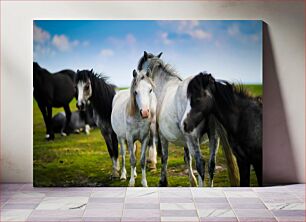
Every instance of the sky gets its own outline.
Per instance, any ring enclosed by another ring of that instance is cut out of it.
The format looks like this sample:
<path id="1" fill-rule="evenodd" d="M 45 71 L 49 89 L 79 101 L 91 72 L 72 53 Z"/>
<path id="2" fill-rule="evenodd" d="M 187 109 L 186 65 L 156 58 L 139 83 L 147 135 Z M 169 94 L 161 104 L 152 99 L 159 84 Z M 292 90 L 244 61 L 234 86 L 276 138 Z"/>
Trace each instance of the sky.
<path id="1" fill-rule="evenodd" d="M 132 78 L 132 73 L 144 51 L 156 54 L 163 52 L 162 59 L 173 66 L 182 78 L 197 74 L 202 71 L 210 72 L 215 78 L 235 82 L 253 84 L 262 84 L 262 22 L 254 20 L 164 20 L 157 21 L 151 20 L 35 20 L 33 26 L 33 59 L 51 72 L 55 72 L 64 69 L 80 70 L 93 68 L 95 72 L 108 76 L 110 82 L 120 87 L 125 87 L 130 85 Z"/>

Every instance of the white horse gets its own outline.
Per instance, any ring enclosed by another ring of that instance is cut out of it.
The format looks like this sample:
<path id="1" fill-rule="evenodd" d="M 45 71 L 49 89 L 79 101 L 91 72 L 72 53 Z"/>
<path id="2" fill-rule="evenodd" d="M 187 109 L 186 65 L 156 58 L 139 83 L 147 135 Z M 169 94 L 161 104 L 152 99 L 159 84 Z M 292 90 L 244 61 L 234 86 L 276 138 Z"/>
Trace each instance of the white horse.
<path id="1" fill-rule="evenodd" d="M 129 186 L 135 186 L 136 169 L 135 146 L 134 142 L 138 139 L 141 143 L 141 158 L 142 178 L 141 182 L 142 186 L 147 187 L 146 172 L 146 151 L 151 136 L 153 140 L 153 150 L 155 162 L 156 164 L 156 148 L 157 144 L 156 121 L 156 98 L 153 89 L 153 83 L 149 77 L 150 73 L 142 71 L 138 73 L 135 69 L 133 72 L 133 78 L 130 90 L 123 90 L 118 92 L 114 98 L 113 103 L 113 108 L 111 118 L 112 127 L 117 135 L 121 147 L 122 163 L 121 179 L 126 179 L 125 157 L 126 151 L 126 145 L 127 143 L 130 153 L 131 175 L 129 183 Z"/>
<path id="2" fill-rule="evenodd" d="M 213 178 L 215 169 L 216 153 L 218 145 L 218 138 L 216 130 L 216 122 L 213 116 L 205 119 L 201 119 L 192 132 L 186 132 L 184 125 L 184 121 L 191 110 L 190 100 L 187 96 L 187 88 L 192 77 L 182 80 L 171 67 L 160 59 L 162 53 L 156 56 L 150 53 L 144 52 L 143 56 L 140 60 L 138 66 L 138 70 L 152 70 L 150 75 L 156 87 L 154 89 L 157 99 L 157 118 L 159 138 L 162 146 L 162 162 L 161 177 L 159 186 L 168 186 L 167 177 L 168 143 L 170 142 L 176 145 L 184 147 L 185 153 L 185 161 L 188 166 L 189 174 L 189 179 L 192 186 L 196 186 L 197 182 L 192 169 L 192 157 L 194 157 L 196 161 L 196 167 L 198 174 L 198 180 L 199 186 L 203 186 L 204 182 L 205 162 L 201 154 L 200 145 L 205 139 L 204 135 L 208 134 L 210 153 L 209 169 L 210 181 L 210 186 L 213 186 Z M 229 147 L 223 147 L 224 149 Z M 233 158 L 232 156 L 228 158 Z"/>

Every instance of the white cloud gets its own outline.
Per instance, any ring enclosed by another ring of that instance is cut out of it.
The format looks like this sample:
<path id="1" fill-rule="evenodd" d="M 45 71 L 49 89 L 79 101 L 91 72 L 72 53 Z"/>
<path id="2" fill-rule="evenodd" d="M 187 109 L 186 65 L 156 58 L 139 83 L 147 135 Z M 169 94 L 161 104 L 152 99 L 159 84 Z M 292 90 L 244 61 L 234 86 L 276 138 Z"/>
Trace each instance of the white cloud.
<path id="1" fill-rule="evenodd" d="M 168 34 L 164 34 L 167 33 L 172 32 L 181 35 L 186 35 L 194 39 L 201 40 L 210 40 L 212 36 L 212 34 L 204 29 L 204 28 L 200 26 L 200 22 L 196 20 L 192 20 L 188 21 L 189 20 L 186 20 L 182 21 L 160 21 L 159 24 L 163 27 L 167 29 L 169 31 L 161 33 L 161 39 L 164 44 L 169 44 L 170 40 L 172 44 L 175 41 L 172 39 L 170 39 Z"/>
<path id="2" fill-rule="evenodd" d="M 90 42 L 88 41 L 83 41 L 82 44 L 85 48 L 86 47 L 90 45 Z"/>
<path id="3" fill-rule="evenodd" d="M 127 34 L 125 38 L 127 43 L 131 45 L 132 44 L 136 43 L 136 38 L 131 34 Z"/>
<path id="4" fill-rule="evenodd" d="M 163 43 L 163 44 L 168 45 L 169 45 L 174 42 L 168 38 L 168 33 L 166 32 L 162 32 L 164 33 L 161 33 L 160 37 Z"/>
<path id="5" fill-rule="evenodd" d="M 113 50 L 109 49 L 103 49 L 100 51 L 100 55 L 104 57 L 110 57 L 114 55 L 114 54 Z"/>
<path id="6" fill-rule="evenodd" d="M 238 40 L 244 42 L 258 42 L 259 40 L 259 33 L 247 34 L 245 34 L 241 32 L 239 24 L 236 23 L 229 26 L 227 31 L 229 35 L 230 36 L 237 39 Z"/>
<path id="7" fill-rule="evenodd" d="M 130 34 L 128 34 L 122 38 L 113 37 L 109 37 L 108 40 L 109 42 L 117 47 L 125 47 L 127 45 L 132 46 L 133 44 L 134 46 L 137 41 L 134 35 L 129 33 Z"/>
<path id="8" fill-rule="evenodd" d="M 54 46 L 59 50 L 63 52 L 69 51 L 70 50 L 75 47 L 79 45 L 81 43 L 78 40 L 70 41 L 68 37 L 66 35 L 62 34 L 63 35 L 54 35 L 52 41 L 53 46 Z"/>
<path id="9" fill-rule="evenodd" d="M 46 31 L 39 27 L 34 23 L 33 30 L 33 38 L 34 42 L 41 43 L 43 43 L 49 40 L 50 38 L 50 34 Z"/>

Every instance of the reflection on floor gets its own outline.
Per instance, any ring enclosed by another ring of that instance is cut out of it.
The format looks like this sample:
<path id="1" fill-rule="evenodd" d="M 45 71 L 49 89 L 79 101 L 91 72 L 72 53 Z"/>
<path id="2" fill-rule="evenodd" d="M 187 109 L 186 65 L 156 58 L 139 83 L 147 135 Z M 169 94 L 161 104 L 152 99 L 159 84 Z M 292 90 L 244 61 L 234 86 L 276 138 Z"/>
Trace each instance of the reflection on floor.
<path id="1" fill-rule="evenodd" d="M 301 184 L 284 186 L 257 188 L 143 188 L 33 188 L 31 184 L 1 184 L 1 221 L 94 221 L 197 221 L 272 221 L 305 221 L 305 185 Z"/>

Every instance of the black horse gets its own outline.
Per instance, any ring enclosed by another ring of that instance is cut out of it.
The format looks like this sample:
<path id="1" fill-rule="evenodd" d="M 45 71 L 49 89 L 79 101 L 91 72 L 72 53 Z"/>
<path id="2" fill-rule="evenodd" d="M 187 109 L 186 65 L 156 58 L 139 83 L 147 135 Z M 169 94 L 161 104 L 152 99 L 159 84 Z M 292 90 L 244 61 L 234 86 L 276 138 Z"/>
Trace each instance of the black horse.
<path id="1" fill-rule="evenodd" d="M 96 125 L 93 118 L 93 110 L 91 106 L 92 105 L 88 105 L 84 111 L 78 110 L 71 113 L 71 118 L 70 123 L 68 127 L 69 133 L 79 133 L 83 131 L 87 134 L 91 133 L 90 132 L 90 128 L 96 127 Z M 53 129 L 55 133 L 59 133 L 63 135 L 65 134 L 64 132 L 66 120 L 66 117 L 65 112 L 58 112 L 52 119 Z"/>
<path id="2" fill-rule="evenodd" d="M 85 70 L 79 71 L 78 69 L 76 76 L 76 80 L 78 93 L 77 106 L 82 111 L 90 101 L 91 106 L 92 105 L 94 113 L 94 120 L 97 126 L 100 128 L 102 136 L 104 137 L 108 150 L 110 156 L 113 162 L 113 168 L 112 177 L 119 177 L 119 172 L 120 168 L 118 160 L 118 142 L 117 137 L 115 133 L 112 128 L 111 122 L 112 102 L 115 95 L 115 86 L 106 82 L 106 77 L 93 73 L 93 70 Z"/>
<path id="3" fill-rule="evenodd" d="M 187 94 L 191 102 L 191 110 L 187 118 L 184 123 L 184 129 L 190 133 L 201 120 L 211 114 L 214 114 L 226 130 L 228 136 L 229 142 L 236 157 L 239 169 L 240 177 L 240 186 L 250 186 L 250 166 L 253 165 L 259 186 L 262 186 L 262 102 L 260 98 L 251 96 L 247 90 L 241 86 L 231 84 L 226 81 L 217 81 L 209 74 L 200 73 L 191 80 L 187 89 Z"/>
<path id="4" fill-rule="evenodd" d="M 63 70 L 56 73 L 51 73 L 47 70 L 41 67 L 35 61 L 33 64 L 33 75 L 34 97 L 42 113 L 46 127 L 46 137 L 49 141 L 54 139 L 54 134 L 52 124 L 52 107 L 63 107 L 65 111 L 67 119 L 64 131 L 64 133 L 68 134 L 68 128 L 71 116 L 71 113 L 69 105 L 70 102 L 74 97 L 76 93 L 75 80 L 75 72 L 71 70 Z"/>

